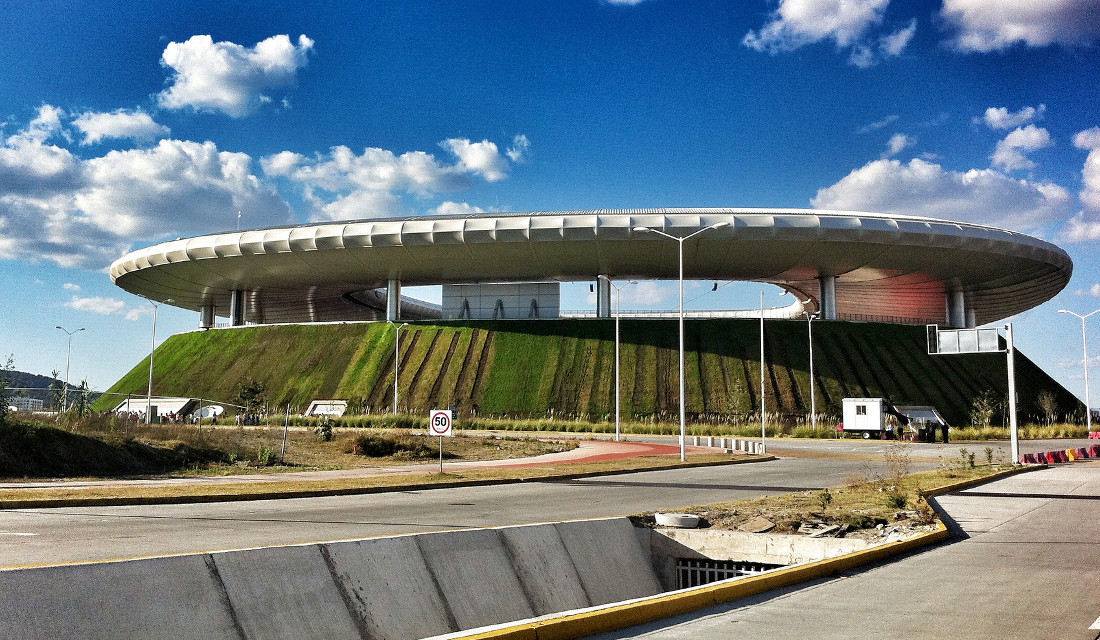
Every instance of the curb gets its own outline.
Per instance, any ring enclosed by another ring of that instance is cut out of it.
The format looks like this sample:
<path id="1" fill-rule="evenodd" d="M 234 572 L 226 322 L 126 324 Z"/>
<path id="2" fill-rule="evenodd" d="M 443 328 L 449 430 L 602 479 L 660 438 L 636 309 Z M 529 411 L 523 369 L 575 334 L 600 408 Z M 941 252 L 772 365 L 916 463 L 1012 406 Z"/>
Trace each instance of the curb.
<path id="1" fill-rule="evenodd" d="M 570 474 L 561 474 L 524 478 L 511 478 L 457 481 L 433 483 L 420 483 L 327 489 L 276 490 L 243 494 L 217 493 L 177 496 L 130 496 L 83 498 L 53 498 L 22 500 L 0 500 L 0 510 L 39 508 L 63 508 L 97 506 L 130 506 L 210 503 L 360 495 L 407 491 L 415 491 L 537 482 L 563 481 L 610 475 L 764 462 L 775 460 L 774 456 L 767 455 L 758 458 L 681 464 L 677 463 L 631 470 L 596 471 Z"/>
<path id="2" fill-rule="evenodd" d="M 925 497 L 934 497 L 963 490 L 971 487 L 991 482 L 1015 475 L 1047 468 L 1047 464 L 1039 465 L 1017 466 L 991 475 L 942 486 L 928 491 L 922 491 L 921 495 Z"/>

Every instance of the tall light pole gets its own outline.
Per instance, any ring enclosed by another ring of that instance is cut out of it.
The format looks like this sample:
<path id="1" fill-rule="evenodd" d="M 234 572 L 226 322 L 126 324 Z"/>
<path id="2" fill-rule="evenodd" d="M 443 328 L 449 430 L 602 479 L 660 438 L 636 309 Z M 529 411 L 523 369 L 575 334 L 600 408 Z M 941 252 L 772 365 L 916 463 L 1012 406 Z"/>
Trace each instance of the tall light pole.
<path id="1" fill-rule="evenodd" d="M 760 293 L 760 402 L 761 420 L 761 454 L 766 453 L 766 426 L 765 365 L 764 299 L 766 294 L 762 290 Z"/>
<path id="2" fill-rule="evenodd" d="M 80 328 L 71 332 L 60 326 L 56 326 L 55 329 L 60 329 L 68 335 L 68 343 L 66 361 L 66 365 L 64 385 L 64 391 L 62 409 L 63 413 L 67 408 L 67 398 L 69 382 L 70 362 L 72 337 L 75 333 L 86 330 L 84 328 Z"/>
<path id="3" fill-rule="evenodd" d="M 152 330 L 149 371 L 148 376 L 147 399 L 147 409 L 145 415 L 145 425 L 151 424 L 151 404 L 155 347 L 156 346 L 155 339 L 156 331 L 157 315 L 159 304 L 151 299 L 147 299 L 153 306 Z"/>
<path id="4" fill-rule="evenodd" d="M 626 286 L 633 284 L 637 284 L 637 281 L 632 280 L 622 285 L 615 285 L 609 277 L 601 274 L 597 276 L 607 281 L 609 285 L 613 287 L 615 291 L 615 394 L 615 441 L 620 441 L 620 322 L 620 306 L 621 290 Z"/>
<path id="5" fill-rule="evenodd" d="M 812 332 L 812 321 L 818 317 L 818 313 L 803 312 L 807 319 L 809 352 L 809 368 L 810 384 L 811 406 L 811 427 L 814 433 L 814 437 L 816 437 L 816 415 L 815 392 L 814 369 Z"/>
<path id="6" fill-rule="evenodd" d="M 394 393 L 394 398 L 393 413 L 395 417 L 398 412 L 398 383 L 400 359 L 399 349 L 400 347 L 400 329 L 403 327 L 408 325 L 410 323 L 403 323 L 397 326 L 395 336 L 395 370 Z"/>
<path id="7" fill-rule="evenodd" d="M 1084 366 L 1085 403 L 1086 407 L 1086 422 L 1088 431 L 1091 432 L 1091 411 L 1090 394 L 1088 372 L 1088 364 L 1086 330 L 1085 320 L 1090 316 L 1100 311 L 1100 308 L 1084 315 L 1078 314 L 1074 312 L 1062 309 L 1057 312 L 1062 313 L 1066 313 L 1077 317 L 1081 319 Z"/>
<path id="8" fill-rule="evenodd" d="M 680 461 L 686 461 L 686 406 L 685 373 L 684 290 L 683 245 L 684 241 L 709 230 L 723 228 L 729 225 L 729 222 L 719 222 L 698 230 L 684 237 L 677 237 L 658 230 L 642 226 L 633 227 L 632 231 L 654 233 L 677 242 L 679 250 L 679 393 L 680 415 Z"/>

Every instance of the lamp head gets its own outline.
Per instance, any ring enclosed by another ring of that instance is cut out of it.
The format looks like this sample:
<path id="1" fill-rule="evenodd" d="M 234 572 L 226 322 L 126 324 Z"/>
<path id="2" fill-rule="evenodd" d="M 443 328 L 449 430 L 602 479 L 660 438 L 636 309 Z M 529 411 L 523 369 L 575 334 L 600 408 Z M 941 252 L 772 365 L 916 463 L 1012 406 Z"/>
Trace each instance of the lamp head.
<path id="1" fill-rule="evenodd" d="M 634 232 L 649 232 L 653 231 L 649 228 L 644 226 L 637 226 L 630 229 Z"/>
<path id="2" fill-rule="evenodd" d="M 727 221 L 722 221 L 724 222 L 720 222 L 710 225 L 710 227 L 708 228 L 714 229 L 718 229 L 726 227 L 727 227 L 731 224 Z"/>

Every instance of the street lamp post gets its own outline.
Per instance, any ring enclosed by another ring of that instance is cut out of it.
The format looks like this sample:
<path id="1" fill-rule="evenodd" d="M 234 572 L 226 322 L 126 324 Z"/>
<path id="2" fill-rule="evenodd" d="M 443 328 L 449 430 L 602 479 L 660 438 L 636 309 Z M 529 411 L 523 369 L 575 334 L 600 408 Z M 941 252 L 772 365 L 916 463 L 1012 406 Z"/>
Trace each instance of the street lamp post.
<path id="1" fill-rule="evenodd" d="M 598 277 L 607 281 L 609 285 L 613 287 L 615 291 L 615 434 L 614 441 L 620 441 L 620 321 L 620 305 L 621 291 L 626 285 L 637 284 L 637 281 L 632 280 L 622 285 L 615 285 L 610 278 L 601 274 Z"/>
<path id="2" fill-rule="evenodd" d="M 763 290 L 760 293 L 760 403 L 761 421 L 761 454 L 766 453 L 766 418 L 765 373 L 765 343 L 764 302 L 765 294 Z"/>
<path id="3" fill-rule="evenodd" d="M 807 319 L 809 352 L 809 367 L 810 385 L 811 407 L 811 427 L 816 438 L 816 416 L 814 366 L 813 351 L 812 328 L 812 321 L 818 317 L 818 313 L 803 312 Z"/>
<path id="4" fill-rule="evenodd" d="M 64 385 L 62 411 L 63 413 L 67 408 L 67 400 L 69 381 L 70 363 L 72 336 L 76 333 L 85 330 L 85 328 L 80 328 L 71 332 L 60 326 L 56 326 L 55 328 L 60 329 L 68 335 L 68 342 Z"/>
<path id="5" fill-rule="evenodd" d="M 400 347 L 400 329 L 403 327 L 408 325 L 410 323 L 403 323 L 397 326 L 395 336 L 395 370 L 394 393 L 394 398 L 393 413 L 395 417 L 398 412 L 398 383 L 400 359 L 399 349 Z"/>
<path id="6" fill-rule="evenodd" d="M 1090 394 L 1088 372 L 1088 364 L 1086 330 L 1085 320 L 1093 314 L 1100 312 L 1100 308 L 1087 314 L 1083 315 L 1070 311 L 1062 309 L 1057 312 L 1064 313 L 1078 317 L 1081 321 L 1084 363 L 1084 378 L 1085 392 L 1086 418 L 1087 430 L 1091 433 L 1091 409 Z"/>
<path id="7" fill-rule="evenodd" d="M 719 222 L 698 230 L 684 237 L 678 237 L 652 228 L 641 226 L 634 227 L 632 231 L 654 233 L 677 242 L 679 251 L 679 392 L 680 418 L 680 461 L 686 461 L 686 404 L 685 375 L 684 289 L 683 246 L 684 241 L 711 229 L 718 229 L 728 226 L 730 222 Z"/>

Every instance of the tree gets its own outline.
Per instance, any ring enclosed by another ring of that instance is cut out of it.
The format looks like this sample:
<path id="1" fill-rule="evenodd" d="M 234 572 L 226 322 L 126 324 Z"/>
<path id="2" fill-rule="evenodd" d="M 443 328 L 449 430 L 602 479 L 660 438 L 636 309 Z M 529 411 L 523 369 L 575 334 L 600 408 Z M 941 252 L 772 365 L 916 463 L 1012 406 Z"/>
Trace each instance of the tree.
<path id="1" fill-rule="evenodd" d="M 91 391 L 86 380 L 83 380 L 78 388 L 75 400 L 71 409 L 77 417 L 81 418 L 85 417 L 90 413 L 91 403 Z"/>
<path id="2" fill-rule="evenodd" d="M 1045 417 L 1048 425 L 1052 425 L 1055 419 L 1056 414 L 1058 407 L 1057 397 L 1050 390 L 1044 390 L 1038 394 L 1037 402 Z"/>
<path id="3" fill-rule="evenodd" d="M 250 414 L 259 413 L 262 407 L 266 404 L 265 385 L 261 382 L 255 380 L 250 377 L 246 382 L 240 385 L 237 399 L 239 403 L 244 406 L 245 412 Z"/>
<path id="4" fill-rule="evenodd" d="M 53 379 L 48 388 L 49 398 L 51 406 L 59 412 L 65 404 L 64 400 L 66 395 L 64 385 L 58 378 L 60 372 L 54 369 L 51 373 Z"/>
<path id="5" fill-rule="evenodd" d="M 985 427 L 990 426 L 996 408 L 998 404 L 998 399 L 992 389 L 988 389 L 972 399 L 970 414 L 972 424 L 975 426 Z"/>
<path id="6" fill-rule="evenodd" d="M 14 369 L 14 359 L 13 354 L 8 356 L 5 363 L 0 368 L 0 426 L 6 426 L 9 412 L 9 404 L 11 381 L 11 373 Z"/>

